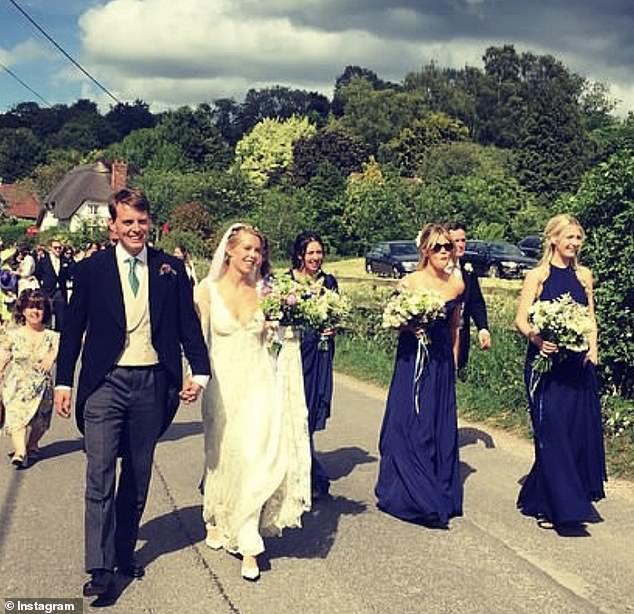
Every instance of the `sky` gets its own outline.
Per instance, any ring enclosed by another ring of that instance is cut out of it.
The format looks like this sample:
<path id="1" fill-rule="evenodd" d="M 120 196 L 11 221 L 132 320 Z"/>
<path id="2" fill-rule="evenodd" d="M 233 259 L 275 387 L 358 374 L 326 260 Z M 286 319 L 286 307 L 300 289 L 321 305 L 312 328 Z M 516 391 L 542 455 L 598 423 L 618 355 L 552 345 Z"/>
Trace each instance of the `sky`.
<path id="1" fill-rule="evenodd" d="M 514 44 L 517 50 L 553 55 L 577 74 L 609 85 L 620 116 L 634 110 L 634 8 L 629 0 L 384 0 L 16 0 L 43 28 L 121 101 L 145 100 L 156 111 L 187 104 L 192 105 L 230 96 L 240 101 L 248 89 L 280 85 L 321 92 L 331 98 L 335 81 L 347 65 L 357 65 L 374 70 L 382 79 L 400 83 L 405 75 L 432 61 L 441 66 L 482 68 L 482 54 L 491 45 Z M 81 97 L 96 100 L 104 112 L 114 102 L 75 68 L 24 18 L 9 0 L 0 0 L 0 61 L 51 104 L 71 103 Z M 20 102 L 37 99 L 0 68 L 0 113 Z"/>

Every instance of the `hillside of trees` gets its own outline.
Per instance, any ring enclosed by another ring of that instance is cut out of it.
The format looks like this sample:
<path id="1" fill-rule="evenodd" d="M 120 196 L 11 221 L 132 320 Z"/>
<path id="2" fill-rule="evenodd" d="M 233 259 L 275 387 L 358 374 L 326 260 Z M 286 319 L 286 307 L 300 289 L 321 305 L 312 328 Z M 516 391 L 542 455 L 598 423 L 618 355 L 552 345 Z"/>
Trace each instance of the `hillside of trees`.
<path id="1" fill-rule="evenodd" d="M 251 219 L 270 236 L 276 254 L 285 254 L 290 239 L 300 229 L 311 227 L 321 232 L 333 253 L 360 254 L 373 241 L 413 236 L 422 223 L 433 220 L 459 219 L 469 225 L 472 237 L 517 239 L 542 227 L 562 196 L 575 193 L 586 173 L 619 152 L 631 151 L 634 144 L 634 115 L 618 119 L 606 85 L 585 80 L 551 56 L 518 53 L 511 44 L 485 50 L 482 67 L 443 68 L 432 63 L 404 76 L 401 83 L 386 82 L 369 69 L 349 65 L 336 80 L 332 97 L 280 86 L 248 91 L 243 101 L 221 99 L 155 114 L 143 100 L 117 105 L 104 114 L 88 99 L 46 109 L 33 102 L 21 103 L 0 116 L 0 176 L 4 182 L 18 182 L 44 196 L 74 164 L 124 158 L 130 165 L 132 184 L 145 188 L 155 206 L 154 217 L 184 235 L 196 252 L 208 250 L 214 234 L 230 220 Z"/>

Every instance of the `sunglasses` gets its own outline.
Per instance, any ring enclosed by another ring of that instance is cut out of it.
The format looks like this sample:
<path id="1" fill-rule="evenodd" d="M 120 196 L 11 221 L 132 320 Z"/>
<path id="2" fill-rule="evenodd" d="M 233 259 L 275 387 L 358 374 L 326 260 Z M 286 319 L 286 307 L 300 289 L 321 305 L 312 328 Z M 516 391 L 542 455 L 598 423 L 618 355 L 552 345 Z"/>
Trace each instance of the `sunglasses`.
<path id="1" fill-rule="evenodd" d="M 28 303 L 25 307 L 25 309 L 32 309 L 44 311 L 45 307 L 44 303 Z"/>
<path id="2" fill-rule="evenodd" d="M 449 242 L 447 243 L 438 243 L 434 244 L 431 248 L 434 253 L 439 253 L 443 249 L 448 252 L 452 252 L 454 247 L 453 243 Z"/>

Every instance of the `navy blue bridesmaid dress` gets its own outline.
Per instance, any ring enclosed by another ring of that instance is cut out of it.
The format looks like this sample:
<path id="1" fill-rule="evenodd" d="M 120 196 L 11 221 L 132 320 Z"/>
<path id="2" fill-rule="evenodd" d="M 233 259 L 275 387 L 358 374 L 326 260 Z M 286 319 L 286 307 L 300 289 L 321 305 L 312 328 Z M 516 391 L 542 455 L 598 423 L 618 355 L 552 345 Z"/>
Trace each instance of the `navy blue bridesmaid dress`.
<path id="1" fill-rule="evenodd" d="M 315 452 L 314 439 L 314 432 L 325 429 L 327 420 L 330 416 L 333 391 L 333 364 L 335 348 L 334 337 L 328 337 L 325 348 L 319 348 L 321 336 L 318 331 L 307 330 L 302 332 L 301 352 L 306 403 L 308 410 L 308 425 L 310 437 L 312 460 L 311 478 L 313 494 L 317 496 L 327 494 L 331 485 L 327 473 L 319 461 Z M 330 290 L 338 291 L 338 284 L 334 276 L 321 271 L 315 276 L 317 281 L 322 280 L 323 286 Z M 294 276 L 291 269 L 290 275 Z"/>
<path id="2" fill-rule="evenodd" d="M 549 521 L 556 526 L 582 523 L 596 517 L 591 503 L 604 498 L 603 482 L 607 479 L 606 473 L 600 402 L 595 367 L 590 361 L 584 365 L 585 353 L 568 352 L 563 360 L 555 357 L 551 371 L 542 375 L 538 386 L 529 400 L 535 447 L 535 461 L 520 490 L 517 505 L 522 514 Z M 551 265 L 549 274 L 539 298 L 543 300 L 553 300 L 568 292 L 576 302 L 587 306 L 588 301 L 585 290 L 572 267 L 560 268 Z M 538 351 L 534 344 L 529 344 L 525 368 L 525 383 L 529 391 L 532 373 L 532 363 Z"/>
<path id="3" fill-rule="evenodd" d="M 446 302 L 447 317 L 434 323 L 427 332 L 431 342 L 428 346 L 429 358 L 417 386 L 415 382 L 415 368 L 419 342 L 411 331 L 402 331 L 399 337 L 394 370 L 387 400 L 386 409 L 380 435 L 379 448 L 381 456 L 378 481 L 375 490 L 380 509 L 400 519 L 432 526 L 445 526 L 451 517 L 462 515 L 462 487 L 459 466 L 456 396 L 455 391 L 455 369 L 450 330 L 452 311 L 460 306 L 460 298 Z"/>

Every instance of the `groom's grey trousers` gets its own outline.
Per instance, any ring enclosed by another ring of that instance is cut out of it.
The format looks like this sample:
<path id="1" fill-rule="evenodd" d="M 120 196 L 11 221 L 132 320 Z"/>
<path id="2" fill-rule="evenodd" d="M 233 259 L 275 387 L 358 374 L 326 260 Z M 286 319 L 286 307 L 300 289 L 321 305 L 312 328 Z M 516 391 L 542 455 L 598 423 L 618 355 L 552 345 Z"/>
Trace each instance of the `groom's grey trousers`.
<path id="1" fill-rule="evenodd" d="M 98 569 L 113 570 L 116 565 L 126 565 L 132 561 L 140 521 L 144 508 L 150 481 L 154 449 L 163 425 L 166 396 L 166 373 L 160 365 L 146 367 L 115 367 L 108 373 L 103 382 L 86 400 L 84 411 L 85 427 L 84 431 L 87 462 L 85 505 L 85 564 L 88 572 Z M 117 456 L 121 456 L 121 470 L 115 493 Z"/>

